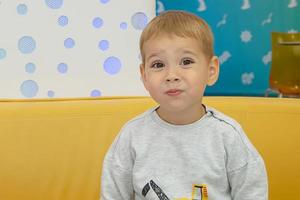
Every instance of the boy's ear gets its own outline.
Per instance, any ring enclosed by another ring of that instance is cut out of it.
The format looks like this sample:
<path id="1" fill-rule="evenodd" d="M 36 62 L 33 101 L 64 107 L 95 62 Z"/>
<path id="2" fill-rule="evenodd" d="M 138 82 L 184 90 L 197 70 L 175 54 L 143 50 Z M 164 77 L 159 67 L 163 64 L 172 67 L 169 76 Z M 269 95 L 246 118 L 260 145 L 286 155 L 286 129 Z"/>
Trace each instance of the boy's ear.
<path id="1" fill-rule="evenodd" d="M 147 85 L 145 71 L 145 67 L 143 63 L 141 64 L 140 65 L 140 71 L 141 79 L 145 88 L 147 89 L 145 90 L 148 90 Z"/>
<path id="2" fill-rule="evenodd" d="M 143 62 L 141 65 L 140 63 L 140 73 L 142 81 L 144 81 L 145 74 L 145 70 Z"/>
<path id="3" fill-rule="evenodd" d="M 208 77 L 207 85 L 210 86 L 214 85 L 218 79 L 219 75 L 219 61 L 217 56 L 213 56 L 209 64 Z"/>

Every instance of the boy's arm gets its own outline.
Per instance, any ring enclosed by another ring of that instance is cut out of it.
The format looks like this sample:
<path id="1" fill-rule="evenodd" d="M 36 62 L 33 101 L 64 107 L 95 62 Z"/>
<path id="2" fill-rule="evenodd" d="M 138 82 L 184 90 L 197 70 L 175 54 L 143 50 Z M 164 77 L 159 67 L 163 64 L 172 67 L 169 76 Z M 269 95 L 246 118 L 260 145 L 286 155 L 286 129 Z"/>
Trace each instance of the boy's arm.
<path id="1" fill-rule="evenodd" d="M 236 126 L 233 136 L 227 140 L 227 174 L 231 189 L 231 195 L 233 200 L 268 200 L 268 183 L 267 174 L 264 162 L 262 158 L 256 149 L 250 141 L 243 130 L 240 126 Z"/>
<path id="2" fill-rule="evenodd" d="M 268 200 L 268 186 L 267 175 L 263 160 L 259 157 L 257 160 L 252 163 L 249 163 L 241 168 L 234 171 L 228 173 L 228 176 L 231 188 L 231 195 L 233 198 L 233 200 Z"/>
<path id="3" fill-rule="evenodd" d="M 131 172 L 120 168 L 109 161 L 104 161 L 103 166 L 102 174 L 101 187 L 101 196 L 100 200 L 129 200 L 133 199 L 133 195 L 132 178 Z"/>
<path id="4" fill-rule="evenodd" d="M 126 130 L 122 130 L 111 146 L 105 157 L 103 162 L 101 184 L 101 195 L 100 200 L 132 200 L 134 195 L 132 181 L 132 177 L 133 157 L 131 153 L 130 134 Z"/>

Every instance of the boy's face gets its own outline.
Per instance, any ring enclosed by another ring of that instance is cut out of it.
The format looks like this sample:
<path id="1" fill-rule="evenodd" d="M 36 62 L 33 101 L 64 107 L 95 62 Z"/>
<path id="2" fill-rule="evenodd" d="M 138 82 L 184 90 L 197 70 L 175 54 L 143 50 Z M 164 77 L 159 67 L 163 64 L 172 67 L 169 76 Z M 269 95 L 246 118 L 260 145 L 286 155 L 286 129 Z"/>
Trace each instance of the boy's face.
<path id="1" fill-rule="evenodd" d="M 145 87 L 149 92 L 153 99 L 160 104 L 160 108 L 168 112 L 180 111 L 199 109 L 202 105 L 202 98 L 206 85 L 212 85 L 217 81 L 219 70 L 218 58 L 214 57 L 210 60 L 205 56 L 196 39 L 190 38 L 185 38 L 176 36 L 164 35 L 159 35 L 162 36 L 149 39 L 144 45 L 144 49 L 145 62 L 140 67 L 142 79 Z"/>

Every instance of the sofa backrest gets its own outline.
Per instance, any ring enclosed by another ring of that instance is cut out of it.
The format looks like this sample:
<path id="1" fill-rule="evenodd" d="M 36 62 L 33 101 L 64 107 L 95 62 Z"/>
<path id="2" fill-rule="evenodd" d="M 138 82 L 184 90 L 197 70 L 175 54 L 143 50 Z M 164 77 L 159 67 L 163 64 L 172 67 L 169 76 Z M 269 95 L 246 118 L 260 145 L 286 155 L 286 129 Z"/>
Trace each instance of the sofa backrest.
<path id="1" fill-rule="evenodd" d="M 123 124 L 136 115 L 155 105 L 151 99 L 146 97 L 128 97 L 116 98 L 82 99 L 71 99 L 0 101 L 0 200 L 95 200 L 99 199 L 100 179 L 102 160 L 111 143 Z M 208 105 L 216 108 L 234 118 L 241 123 L 244 129 L 265 160 L 269 177 L 270 193 L 270 199 L 274 200 L 291 199 L 300 199 L 298 192 L 300 184 L 300 148 L 298 148 L 300 140 L 300 99 L 287 99 L 239 97 L 205 97 L 204 102 Z"/>

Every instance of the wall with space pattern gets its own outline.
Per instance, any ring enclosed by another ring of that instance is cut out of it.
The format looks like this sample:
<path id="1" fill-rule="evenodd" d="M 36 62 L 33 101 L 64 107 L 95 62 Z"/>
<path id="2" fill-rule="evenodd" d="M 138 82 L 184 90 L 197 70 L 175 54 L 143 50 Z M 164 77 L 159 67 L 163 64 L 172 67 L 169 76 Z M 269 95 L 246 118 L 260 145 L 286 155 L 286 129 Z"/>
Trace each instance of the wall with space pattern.
<path id="1" fill-rule="evenodd" d="M 215 86 L 207 89 L 206 95 L 248 95 L 259 96 L 263 95 L 268 86 L 269 73 L 272 55 L 270 34 L 272 31 L 281 32 L 300 32 L 300 0 L 266 0 L 262 1 L 258 0 L 167 0 L 157 0 L 157 13 L 167 10 L 185 10 L 194 13 L 203 18 L 210 24 L 215 36 L 215 53 L 219 57 L 221 64 L 221 72 L 219 80 Z"/>
<path id="2" fill-rule="evenodd" d="M 140 80 L 139 69 L 140 60 L 138 42 L 141 32 L 150 19 L 155 16 L 155 0 L 132 0 L 128 1 L 118 0 L 91 0 L 87 1 L 73 0 L 0 0 L 0 99 L 11 98 L 46 98 L 104 96 L 135 95 L 147 95 Z"/>

